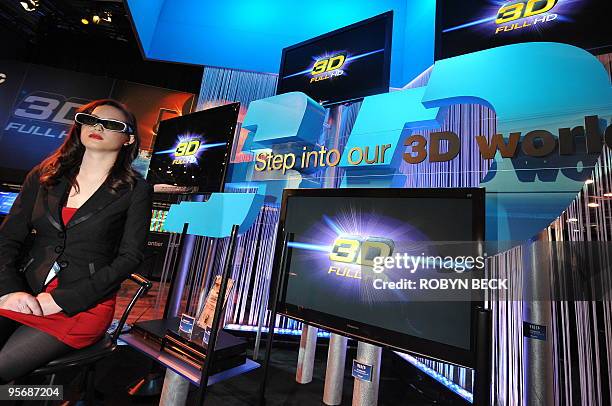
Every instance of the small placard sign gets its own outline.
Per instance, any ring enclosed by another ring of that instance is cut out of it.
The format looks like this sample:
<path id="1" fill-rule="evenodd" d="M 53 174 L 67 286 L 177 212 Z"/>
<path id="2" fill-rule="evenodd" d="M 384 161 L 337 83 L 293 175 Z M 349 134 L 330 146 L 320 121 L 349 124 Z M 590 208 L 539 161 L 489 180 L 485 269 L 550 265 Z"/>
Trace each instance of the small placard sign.
<path id="1" fill-rule="evenodd" d="M 179 329 L 180 333 L 182 333 L 190 336 L 192 334 L 195 323 L 195 318 L 186 314 L 182 314 L 180 322 Z"/>
<path id="2" fill-rule="evenodd" d="M 210 338 L 210 334 L 211 330 L 207 328 L 205 329 L 203 329 L 203 334 L 202 338 L 203 344 L 208 344 Z"/>
<path id="3" fill-rule="evenodd" d="M 372 366 L 360 362 L 354 359 L 352 366 L 352 375 L 353 377 L 362 381 L 371 382 L 372 380 Z"/>
<path id="4" fill-rule="evenodd" d="M 547 337 L 546 330 L 546 326 L 527 322 L 523 321 L 523 335 L 528 338 L 546 341 Z"/>

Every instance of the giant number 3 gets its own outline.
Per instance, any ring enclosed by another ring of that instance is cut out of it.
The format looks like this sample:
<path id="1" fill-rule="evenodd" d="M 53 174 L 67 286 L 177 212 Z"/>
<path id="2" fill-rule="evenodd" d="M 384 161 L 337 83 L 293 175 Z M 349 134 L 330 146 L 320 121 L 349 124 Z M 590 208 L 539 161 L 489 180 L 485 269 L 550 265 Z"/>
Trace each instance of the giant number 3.
<path id="1" fill-rule="evenodd" d="M 525 43 L 500 47 L 447 59 L 436 63 L 426 87 L 371 96 L 365 98 L 343 154 L 341 165 L 353 171 L 394 171 L 398 162 L 401 133 L 438 126 L 444 109 L 453 104 L 466 103 L 485 104 L 496 111 L 498 122 L 498 132 L 506 136 L 511 132 L 526 132 L 537 129 L 547 129 L 554 135 L 559 128 L 581 125 L 585 115 L 597 115 L 609 120 L 612 113 L 612 90 L 607 73 L 599 61 L 586 51 L 569 45 L 553 43 Z M 487 187 L 487 240 L 524 240 L 530 238 L 559 216 L 579 191 L 585 179 L 590 176 L 596 156 L 581 154 L 570 158 L 575 167 L 572 173 L 556 169 L 568 163 L 568 158 L 556 157 L 547 160 L 545 171 L 536 167 L 545 161 L 539 160 L 525 166 L 524 160 L 496 157 L 482 185 Z M 295 114 L 289 105 L 267 109 L 265 105 L 274 105 L 285 94 L 258 101 L 255 119 L 250 116 L 253 102 L 245 119 L 257 138 L 265 138 L 266 143 L 298 141 L 303 125 L 311 131 L 321 130 L 322 120 L 303 114 Z M 391 143 L 391 149 L 384 162 L 374 165 L 347 165 L 347 154 L 352 145 L 374 148 L 381 143 Z M 266 131 L 263 137 L 258 134 L 260 130 L 270 128 L 284 113 L 292 120 L 291 131 Z M 372 186 L 371 179 L 360 176 L 366 183 L 344 181 L 347 186 Z M 378 181 L 377 186 L 391 186 L 393 181 L 391 176 L 386 185 Z M 548 168 L 552 168 L 556 176 L 545 176 Z M 297 96 L 291 97 L 309 100 L 305 95 Z M 533 213 L 540 214 L 535 219 Z"/>
<path id="2" fill-rule="evenodd" d="M 14 116 L 23 118 L 39 120 L 47 120 L 58 124 L 71 125 L 73 122 L 73 116 L 76 109 L 89 102 L 88 100 L 73 98 L 66 99 L 61 95 L 39 91 L 28 95 L 17 105 L 14 112 Z"/>

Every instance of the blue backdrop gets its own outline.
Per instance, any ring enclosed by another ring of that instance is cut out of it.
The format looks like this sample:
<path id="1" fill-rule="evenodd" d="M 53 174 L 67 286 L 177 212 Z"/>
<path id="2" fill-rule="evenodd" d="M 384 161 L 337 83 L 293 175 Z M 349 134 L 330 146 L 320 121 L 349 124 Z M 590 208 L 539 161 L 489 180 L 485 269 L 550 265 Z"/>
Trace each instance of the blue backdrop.
<path id="1" fill-rule="evenodd" d="M 322 4 L 273 0 L 226 1 L 220 2 L 193 0 L 126 0 L 133 19 L 144 55 L 151 59 L 205 65 L 260 72 L 278 73 L 282 48 L 308 39 L 390 10 L 394 10 L 391 74 L 391 87 L 401 87 L 427 68 L 432 65 L 434 52 L 435 0 L 387 0 L 379 1 L 357 0 L 339 0 Z"/>

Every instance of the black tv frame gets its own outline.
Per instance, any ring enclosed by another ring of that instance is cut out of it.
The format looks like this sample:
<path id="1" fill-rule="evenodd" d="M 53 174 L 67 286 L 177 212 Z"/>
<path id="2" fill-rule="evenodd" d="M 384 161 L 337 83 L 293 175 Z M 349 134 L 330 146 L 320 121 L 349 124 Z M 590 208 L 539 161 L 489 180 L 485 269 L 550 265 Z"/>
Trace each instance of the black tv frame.
<path id="1" fill-rule="evenodd" d="M 225 183 L 230 162 L 233 150 L 233 144 L 236 133 L 236 129 L 238 125 L 238 121 L 234 122 L 234 133 L 229 137 L 227 148 L 227 152 L 225 157 L 223 170 L 221 176 L 220 185 L 219 190 L 199 190 L 199 185 L 197 190 L 191 194 L 206 194 L 218 192 L 223 192 L 225 188 Z M 160 127 L 163 123 L 175 120 L 180 120 L 186 117 L 208 111 L 208 110 L 236 105 L 237 114 L 236 115 L 238 120 L 240 114 L 240 102 L 233 102 L 213 107 L 206 109 L 192 112 L 188 114 L 160 121 L 159 123 Z M 156 134 L 155 142 L 159 133 L 159 126 L 158 128 L 158 134 Z M 155 143 L 152 150 L 155 151 Z"/>
<path id="2" fill-rule="evenodd" d="M 383 85 L 378 89 L 359 96 L 351 97 L 345 99 L 326 102 L 320 102 L 321 105 L 327 107 L 337 104 L 352 102 L 360 100 L 367 96 L 389 92 L 390 80 L 390 72 L 392 45 L 393 11 L 391 10 L 386 12 L 318 36 L 290 46 L 282 49 L 282 52 L 275 94 L 279 94 L 282 72 L 287 52 L 325 39 L 339 34 L 371 23 L 380 19 L 389 19 L 386 25 L 385 42 L 385 51 L 383 71 Z"/>
<path id="3" fill-rule="evenodd" d="M 286 303 L 286 290 L 287 286 L 286 269 L 281 273 L 281 267 L 290 263 L 290 252 L 286 252 L 288 257 L 281 261 L 285 240 L 285 223 L 288 199 L 292 197 L 340 197 L 349 199 L 357 197 L 378 198 L 463 198 L 473 200 L 472 220 L 473 241 L 484 242 L 485 232 L 485 190 L 481 188 L 444 188 L 440 189 L 424 188 L 342 188 L 338 189 L 284 189 L 275 249 L 272 282 L 281 278 L 280 292 L 270 289 L 271 303 L 277 297 L 276 307 L 279 313 L 291 318 L 329 331 L 365 342 L 403 352 L 408 352 L 421 356 L 469 368 L 477 368 L 477 332 L 478 310 L 484 308 L 484 301 L 471 301 L 470 346 L 469 350 L 378 327 Z M 273 282 L 269 286 L 276 286 Z"/>

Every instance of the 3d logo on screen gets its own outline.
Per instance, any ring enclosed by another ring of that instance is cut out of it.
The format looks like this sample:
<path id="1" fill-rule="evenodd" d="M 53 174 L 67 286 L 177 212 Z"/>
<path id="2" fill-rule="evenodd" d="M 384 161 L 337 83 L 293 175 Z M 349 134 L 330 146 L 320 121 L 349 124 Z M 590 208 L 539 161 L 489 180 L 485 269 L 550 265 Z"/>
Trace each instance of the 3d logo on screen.
<path id="1" fill-rule="evenodd" d="M 62 95 L 51 93 L 38 91 L 30 94 L 23 98 L 15 107 L 12 117 L 5 126 L 4 131 L 7 134 L 13 133 L 55 138 L 64 138 L 67 134 L 70 127 L 73 123 L 73 119 L 77 109 L 90 101 L 78 98 L 66 98 Z"/>
<path id="2" fill-rule="evenodd" d="M 174 157 L 173 164 L 182 164 L 197 163 L 198 153 L 202 144 L 199 136 L 193 137 L 188 136 L 183 139 L 179 139 L 178 145 L 177 145 L 173 154 Z"/>
<path id="3" fill-rule="evenodd" d="M 478 29 L 484 36 L 510 36 L 523 34 L 527 31 L 538 32 L 546 29 L 560 22 L 571 22 L 574 14 L 584 5 L 585 1 L 534 0 L 512 0 L 504 2 L 496 1 L 488 7 L 484 5 L 482 15 L 475 20 L 457 26 L 444 29 L 442 33 L 465 29 Z"/>
<path id="4" fill-rule="evenodd" d="M 205 140 L 200 134 L 185 134 L 178 136 L 175 146 L 172 148 L 167 150 L 155 152 L 155 154 L 167 155 L 171 155 L 173 159 L 172 164 L 175 165 L 183 165 L 198 164 L 199 159 L 205 150 L 212 148 L 225 146 L 227 143 L 214 143 L 206 144 Z"/>
<path id="5" fill-rule="evenodd" d="M 430 247 L 421 243 L 430 239 L 421 230 L 410 224 L 397 221 L 398 219 L 370 209 L 365 210 L 361 206 L 350 204 L 348 208 L 339 210 L 332 215 L 323 215 L 320 221 L 313 224 L 304 232 L 295 235 L 295 240 L 288 243 L 288 247 L 292 249 L 291 259 L 303 263 L 305 268 L 314 273 L 323 280 L 340 281 L 361 280 L 364 272 L 374 271 L 376 258 L 384 258 L 392 256 L 398 249 L 413 255 L 420 255 L 424 252 L 430 253 Z"/>
<path id="6" fill-rule="evenodd" d="M 586 51 L 569 45 L 554 43 L 522 43 L 490 49 L 439 61 L 434 65 L 428 84 L 423 87 L 365 97 L 338 165 L 346 169 L 343 187 L 404 186 L 397 182 L 396 169 L 402 157 L 400 142 L 421 131 L 439 129 L 448 106 L 462 103 L 485 104 L 497 113 L 498 142 L 513 143 L 519 135 L 532 149 L 519 151 L 512 158 L 503 156 L 504 143 L 498 144 L 490 169 L 480 185 L 487 187 L 487 240 L 522 240 L 530 238 L 558 217 L 576 195 L 590 174 L 601 150 L 601 138 L 612 145 L 612 129 L 605 126 L 612 114 L 612 90 L 607 73 L 599 61 Z M 324 114 L 324 109 L 302 93 L 294 92 L 252 102 L 245 118 L 243 127 L 255 133 L 251 140 L 261 148 L 271 148 L 280 144 L 295 143 L 315 144 L 321 132 Z M 423 153 L 424 145 L 418 143 L 409 155 Z M 574 139 L 575 153 L 565 148 L 569 139 Z M 561 139 L 559 154 L 552 154 L 551 139 L 555 148 Z"/>
<path id="7" fill-rule="evenodd" d="M 517 30 L 519 30 L 530 27 L 533 29 L 540 29 L 543 24 L 556 20 L 560 16 L 553 12 L 559 0 L 514 0 L 502 5 L 498 11 L 494 22 L 499 26 L 495 29 L 495 34 Z"/>
<path id="8" fill-rule="evenodd" d="M 340 235 L 334 242 L 329 257 L 330 261 L 336 263 L 329 267 L 328 274 L 334 274 L 337 276 L 350 278 L 361 279 L 361 275 L 362 267 L 374 267 L 374 258 L 391 256 L 395 246 L 393 240 L 387 238 L 373 237 L 362 237 L 358 235 Z"/>
<path id="9" fill-rule="evenodd" d="M 328 79 L 338 76 L 344 75 L 344 70 L 340 69 L 345 65 L 346 59 L 346 52 L 336 53 L 330 56 L 324 56 L 316 59 L 316 60 L 311 71 L 311 76 L 310 83 Z"/>
<path id="10" fill-rule="evenodd" d="M 347 50 L 330 52 L 313 58 L 314 62 L 310 67 L 301 71 L 284 76 L 283 79 L 285 79 L 302 75 L 310 77 L 309 83 L 313 83 L 345 75 L 351 62 L 365 57 L 384 52 L 384 48 L 375 50 L 355 55 L 351 55 Z"/>

